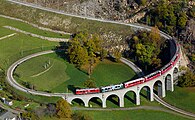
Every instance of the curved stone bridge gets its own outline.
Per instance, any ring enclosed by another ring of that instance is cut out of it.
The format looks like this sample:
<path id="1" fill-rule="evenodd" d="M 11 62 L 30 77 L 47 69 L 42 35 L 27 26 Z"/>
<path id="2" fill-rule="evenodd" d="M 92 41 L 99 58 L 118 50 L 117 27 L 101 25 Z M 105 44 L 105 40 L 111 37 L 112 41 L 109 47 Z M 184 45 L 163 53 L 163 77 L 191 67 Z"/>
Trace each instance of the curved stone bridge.
<path id="1" fill-rule="evenodd" d="M 68 101 L 70 104 L 74 99 L 79 99 L 83 101 L 85 106 L 89 106 L 89 101 L 94 98 L 99 98 L 102 102 L 102 107 L 106 108 L 106 102 L 109 96 L 110 96 L 114 95 L 118 97 L 119 101 L 119 105 L 120 107 L 124 107 L 124 96 L 129 92 L 133 92 L 135 96 L 135 100 L 137 105 L 141 104 L 140 103 L 140 92 L 143 88 L 147 90 L 149 100 L 152 101 L 154 100 L 153 91 L 155 85 L 159 86 L 158 87 L 158 95 L 162 97 L 165 97 L 165 91 L 167 90 L 174 91 L 173 81 L 174 75 L 174 71 L 178 71 L 179 66 L 180 62 L 180 58 L 172 68 L 162 75 L 150 81 L 145 82 L 141 84 L 131 87 L 104 93 L 93 94 L 81 95 L 76 95 L 68 93 L 49 93 L 38 91 L 28 89 L 24 87 L 17 83 L 15 79 L 13 77 L 13 73 L 16 67 L 25 61 L 33 57 L 39 56 L 39 55 L 51 53 L 53 51 L 46 51 L 39 53 L 31 55 L 30 55 L 17 61 L 9 67 L 8 71 L 7 72 L 7 79 L 10 85 L 19 90 L 35 95 L 48 96 L 52 97 L 53 96 L 57 96 L 62 97 Z M 127 24 L 119 22 L 114 21 L 102 20 L 94 18 L 91 18 L 73 15 L 66 14 L 62 12 L 49 9 L 38 6 L 23 3 L 11 0 L 7 0 L 18 4 L 19 4 L 44 10 L 57 13 L 59 14 L 82 18 L 92 20 L 101 21 L 99 22 L 111 23 L 129 26 L 133 28 L 138 29 L 151 30 L 151 27 L 143 25 L 135 24 Z M 160 35 L 165 38 L 170 40 L 171 45 L 172 49 L 171 48 L 172 57 L 175 57 L 177 53 L 175 52 L 179 49 L 174 40 L 172 40 L 172 37 L 167 34 L 160 31 Z"/>

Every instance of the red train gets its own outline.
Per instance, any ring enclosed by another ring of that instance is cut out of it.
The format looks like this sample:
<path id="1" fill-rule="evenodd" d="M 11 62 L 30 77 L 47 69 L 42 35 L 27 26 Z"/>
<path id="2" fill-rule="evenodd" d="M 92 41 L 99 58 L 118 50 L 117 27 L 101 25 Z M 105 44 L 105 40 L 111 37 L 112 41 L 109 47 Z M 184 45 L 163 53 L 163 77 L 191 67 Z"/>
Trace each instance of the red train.
<path id="1" fill-rule="evenodd" d="M 87 88 L 83 89 L 76 89 L 76 93 L 77 95 L 86 94 L 95 93 L 99 93 L 100 91 L 100 89 L 98 88 Z"/>
<path id="2" fill-rule="evenodd" d="M 77 89 L 76 90 L 75 94 L 79 95 L 86 94 L 100 93 L 101 91 L 102 93 L 106 92 L 120 89 L 127 88 L 138 85 L 139 84 L 146 83 L 144 82 L 150 81 L 162 75 L 171 69 L 177 62 L 180 57 L 179 49 L 179 45 L 177 43 L 177 50 L 175 55 L 168 64 L 164 66 L 161 70 L 154 72 L 142 78 L 138 78 L 138 79 L 115 85 L 105 86 L 107 87 L 93 88 Z M 110 90 L 107 90 L 108 89 Z"/>

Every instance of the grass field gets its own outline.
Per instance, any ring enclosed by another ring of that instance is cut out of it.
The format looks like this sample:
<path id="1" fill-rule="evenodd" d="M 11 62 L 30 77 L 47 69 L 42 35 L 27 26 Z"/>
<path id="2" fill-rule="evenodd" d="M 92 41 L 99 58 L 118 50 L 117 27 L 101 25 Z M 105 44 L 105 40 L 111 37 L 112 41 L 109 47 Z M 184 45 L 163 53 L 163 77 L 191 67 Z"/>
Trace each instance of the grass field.
<path id="1" fill-rule="evenodd" d="M 165 96 L 164 100 L 173 105 L 177 107 L 185 110 L 191 112 L 195 113 L 195 87 L 193 88 L 183 88 L 175 86 L 175 88 L 174 92 L 172 92 L 168 91 L 166 94 L 166 98 Z"/>
<path id="2" fill-rule="evenodd" d="M 51 34 L 53 38 L 54 37 L 61 37 L 59 34 L 53 33 L 48 32 L 40 30 L 36 28 L 32 29 L 32 26 L 12 20 L 6 19 L 0 17 L 0 37 L 3 37 L 10 34 L 16 33 L 17 34 L 13 36 L 5 39 L 0 40 L 0 68 L 4 69 L 5 70 L 15 61 L 27 55 L 41 51 L 46 50 L 53 48 L 57 45 L 59 45 L 59 43 L 57 42 L 53 42 L 44 40 L 27 35 L 22 34 L 2 27 L 2 26 L 7 25 L 17 25 L 13 27 L 20 27 L 21 30 L 23 27 L 27 29 L 28 28 L 30 29 L 29 32 L 33 32 L 30 30 L 36 31 L 41 34 L 45 36 L 47 36 L 46 34 L 44 35 L 43 33 Z M 27 98 L 40 103 L 54 103 L 59 99 L 58 97 L 54 97 L 50 98 L 51 97 L 36 96 L 24 93 L 17 90 L 13 89 L 18 95 L 24 96 Z M 15 101 L 15 107 L 19 106 L 23 104 L 21 101 Z M 37 105 L 36 103 L 32 103 L 33 105 L 29 107 L 33 107 Z M 2 91 L 5 92 L 7 91 Z"/>
<path id="3" fill-rule="evenodd" d="M 26 53 L 31 54 L 34 52 L 37 52 L 38 49 L 43 48 L 54 46 L 60 44 L 56 42 L 50 42 L 42 40 L 37 38 L 31 37 L 27 35 L 20 34 L 16 34 L 15 36 L 1 40 L 0 43 L 1 44 L 0 49 L 0 62 L 1 60 L 0 66 L 4 66 L 4 68 L 8 67 L 9 63 L 10 63 L 26 55 Z"/>
<path id="4" fill-rule="evenodd" d="M 67 92 L 67 87 L 68 89 L 71 85 L 77 87 L 84 87 L 83 82 L 88 78 L 87 74 L 75 68 L 74 65 L 70 64 L 63 59 L 58 56 L 56 53 L 52 54 L 41 56 L 34 58 L 31 59 L 22 64 L 16 69 L 15 73 L 16 73 L 20 76 L 19 81 L 29 82 L 35 86 L 37 90 L 56 92 Z M 99 86 L 103 86 L 122 82 L 130 79 L 135 76 L 135 73 L 127 66 L 121 63 L 115 63 L 107 60 L 104 62 L 100 62 L 94 69 L 94 73 L 93 71 L 92 77 L 96 82 L 98 87 Z M 51 65 L 47 68 L 51 68 L 48 71 L 38 76 L 34 77 L 32 77 L 32 76 L 43 72 L 41 71 L 45 71 L 43 65 L 48 61 L 50 61 Z"/>
<path id="5" fill-rule="evenodd" d="M 189 120 L 189 119 L 179 116 L 175 115 L 165 112 L 160 111 L 146 110 L 131 110 L 127 111 L 80 111 L 87 115 L 91 116 L 93 120 Z M 45 118 L 40 118 L 43 120 L 59 120 L 58 118 L 44 117 Z M 64 119 L 59 119 L 62 120 L 66 120 Z"/>
<path id="6" fill-rule="evenodd" d="M 8 26 L 14 27 L 19 29 L 25 31 L 36 34 L 43 36 L 49 37 L 64 38 L 68 38 L 71 36 L 67 34 L 61 34 L 52 32 L 46 31 L 41 30 L 30 25 L 29 24 L 14 20 L 8 19 L 9 18 L 0 17 L 0 26 L 1 26 L 0 30 L 2 30 L 2 31 L 5 31 L 6 28 L 3 29 L 3 30 L 2 29 L 3 27 L 2 26 Z"/>
<path id="7" fill-rule="evenodd" d="M 113 84 L 117 84 L 122 81 L 123 82 L 129 80 L 130 80 L 134 77 L 136 77 L 136 75 L 134 71 L 130 68 L 124 64 L 120 63 L 110 62 L 112 61 L 105 60 L 104 62 L 100 62 L 95 68 L 91 77 L 92 77 L 92 79 L 94 78 L 97 84 L 97 86 L 100 86 Z"/>

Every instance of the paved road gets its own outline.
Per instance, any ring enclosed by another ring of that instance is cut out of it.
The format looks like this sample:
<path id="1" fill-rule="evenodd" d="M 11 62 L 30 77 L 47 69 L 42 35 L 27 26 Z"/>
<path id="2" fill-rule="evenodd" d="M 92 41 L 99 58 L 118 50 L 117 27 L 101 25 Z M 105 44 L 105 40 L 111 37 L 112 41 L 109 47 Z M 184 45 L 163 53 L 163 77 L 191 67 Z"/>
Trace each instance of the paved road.
<path id="1" fill-rule="evenodd" d="M 43 6 L 38 6 L 33 4 L 20 2 L 12 0 L 6 0 L 8 1 L 22 5 L 31 7 L 44 10 L 46 11 L 53 12 L 59 14 L 75 17 L 91 20 L 93 20 L 108 23 L 112 23 L 117 24 L 124 25 L 132 27 L 139 29 L 151 30 L 151 27 L 143 25 L 135 24 L 128 24 L 120 22 L 107 20 L 103 20 L 89 17 L 86 17 L 75 15 L 64 13 L 64 11 L 58 11 L 53 9 L 47 8 L 41 7 Z M 13 75 L 13 71 L 17 66 L 17 65 L 23 62 L 33 56 L 28 56 L 14 63 L 8 70 L 7 77 L 8 81 L 11 85 L 17 89 L 22 90 L 20 91 L 28 92 L 32 94 L 38 95 L 49 96 L 62 96 L 67 94 L 63 93 L 65 94 L 59 93 L 47 93 L 38 91 L 30 90 L 26 88 L 25 88 L 17 83 L 13 78 L 12 73 Z M 195 119 L 195 115 L 192 113 L 187 112 L 170 105 L 162 100 L 156 95 L 154 93 L 154 96 L 155 100 L 166 107 L 179 113 L 184 114 L 188 116 L 194 117 Z M 160 32 L 161 36 L 167 39 L 171 39 L 173 38 L 169 35 L 161 31 Z M 45 54 L 51 53 L 54 51 L 45 51 L 44 55 Z M 34 57 L 39 56 L 39 54 L 34 54 Z M 137 73 L 139 69 L 138 68 L 135 68 L 136 70 Z M 139 73 L 143 72 L 141 71 L 141 69 Z M 136 66 L 132 65 L 130 66 L 134 66 L 134 67 Z M 42 54 L 41 52 L 40 54 Z M 134 69 L 133 67 L 132 69 Z"/>

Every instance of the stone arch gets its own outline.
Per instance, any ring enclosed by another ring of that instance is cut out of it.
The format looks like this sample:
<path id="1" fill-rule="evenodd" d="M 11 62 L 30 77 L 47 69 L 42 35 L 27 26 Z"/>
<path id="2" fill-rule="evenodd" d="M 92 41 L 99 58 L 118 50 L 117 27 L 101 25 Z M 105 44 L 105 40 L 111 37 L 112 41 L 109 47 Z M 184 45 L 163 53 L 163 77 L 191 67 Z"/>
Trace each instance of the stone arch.
<path id="1" fill-rule="evenodd" d="M 141 99 L 141 96 L 147 99 L 148 100 L 153 101 L 153 98 L 151 96 L 153 95 L 150 95 L 154 93 L 153 92 L 150 88 L 149 86 L 144 86 L 140 89 L 139 94 Z"/>
<path id="2" fill-rule="evenodd" d="M 165 90 L 169 90 L 173 91 L 173 79 L 171 74 L 167 74 L 165 78 Z"/>
<path id="3" fill-rule="evenodd" d="M 114 106 L 111 107 L 115 106 L 118 106 L 119 108 L 120 104 L 120 97 L 119 96 L 115 94 L 112 94 L 108 96 L 107 95 L 106 102 L 107 107 L 111 106 L 111 104 Z M 113 104 L 114 104 L 115 105 L 113 105 Z"/>
<path id="4" fill-rule="evenodd" d="M 179 72 L 179 68 L 177 67 L 175 67 L 173 71 L 173 75 L 174 74 Z"/>
<path id="5" fill-rule="evenodd" d="M 137 96 L 135 92 L 131 90 L 129 91 L 127 91 L 124 95 L 124 105 L 125 107 L 129 107 L 135 104 L 136 104 L 136 96 Z"/>
<path id="6" fill-rule="evenodd" d="M 174 67 L 176 68 L 173 68 L 173 81 L 174 83 L 176 79 L 177 81 L 178 76 L 179 75 L 177 75 L 179 71 L 178 67 Z"/>
<path id="7" fill-rule="evenodd" d="M 93 97 L 89 99 L 88 103 L 89 107 L 99 107 L 103 106 L 103 101 L 98 97 Z"/>
<path id="8" fill-rule="evenodd" d="M 163 85 L 162 81 L 158 80 L 154 82 L 153 87 L 153 92 L 159 96 L 159 97 L 163 97 Z"/>
<path id="9" fill-rule="evenodd" d="M 80 98 L 75 98 L 71 100 L 71 104 L 73 105 L 80 106 L 85 106 L 85 102 Z"/>

